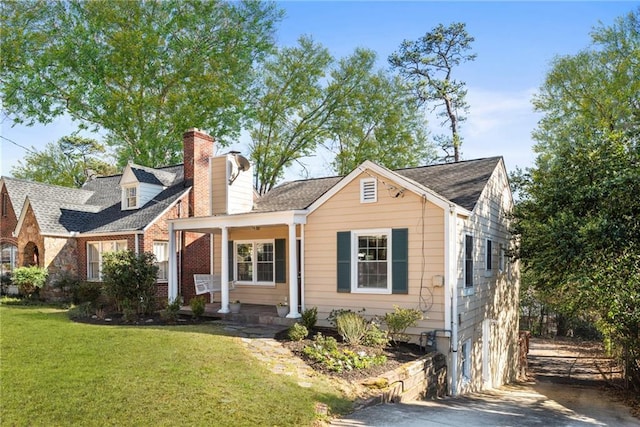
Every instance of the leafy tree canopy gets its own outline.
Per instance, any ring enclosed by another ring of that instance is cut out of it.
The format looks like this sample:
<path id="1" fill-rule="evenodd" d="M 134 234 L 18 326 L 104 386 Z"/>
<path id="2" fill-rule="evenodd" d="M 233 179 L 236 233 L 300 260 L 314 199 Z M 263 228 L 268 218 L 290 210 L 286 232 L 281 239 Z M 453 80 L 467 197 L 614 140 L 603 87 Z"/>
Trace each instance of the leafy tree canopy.
<path id="1" fill-rule="evenodd" d="M 256 189 L 262 194 L 272 188 L 283 175 L 287 167 L 307 156 L 313 155 L 321 143 L 337 154 L 333 167 L 340 174 L 348 173 L 363 161 L 368 159 L 392 168 L 410 166 L 432 159 L 431 146 L 427 142 L 426 121 L 420 112 L 420 107 L 401 80 L 382 71 L 373 72 L 376 58 L 375 53 L 366 49 L 357 49 L 349 56 L 336 61 L 325 48 L 308 37 L 302 37 L 296 46 L 282 49 L 266 62 L 259 85 L 256 106 L 256 118 L 251 133 L 251 157 L 254 165 Z"/>
<path id="2" fill-rule="evenodd" d="M 516 208 L 515 231 L 521 236 L 519 254 L 532 284 L 554 298 L 554 304 L 565 312 L 574 313 L 584 311 L 596 312 L 601 319 L 600 328 L 627 352 L 627 377 L 640 386 L 640 324 L 638 320 L 640 308 L 640 197 L 640 111 L 640 8 L 609 27 L 599 27 L 592 34 L 593 45 L 575 55 L 556 58 L 542 88 L 534 101 L 535 108 L 544 114 L 535 133 L 537 157 L 535 165 L 528 173 L 520 175 L 519 184 L 522 198 Z"/>
<path id="3" fill-rule="evenodd" d="M 130 160 L 150 167 L 179 163 L 181 159 L 181 144 L 183 131 L 195 125 L 218 137 L 220 143 L 238 135 L 242 120 L 247 114 L 247 99 L 254 76 L 254 68 L 273 47 L 274 26 L 282 15 L 274 4 L 254 1 L 239 2 L 183 0 L 143 1 L 67 1 L 27 0 L 3 2 L 0 20 L 0 79 L 3 107 L 19 123 L 47 123 L 65 113 L 78 121 L 81 128 L 101 129 L 106 132 L 106 143 L 114 148 L 120 167 Z"/>
<path id="4" fill-rule="evenodd" d="M 25 159 L 11 169 L 12 175 L 17 178 L 63 186 L 80 188 L 90 177 L 109 175 L 117 173 L 115 166 L 102 160 L 105 150 L 103 146 L 93 139 L 76 136 L 67 136 L 62 138 L 56 143 L 48 143 L 42 151 L 34 151 L 26 155 Z"/>

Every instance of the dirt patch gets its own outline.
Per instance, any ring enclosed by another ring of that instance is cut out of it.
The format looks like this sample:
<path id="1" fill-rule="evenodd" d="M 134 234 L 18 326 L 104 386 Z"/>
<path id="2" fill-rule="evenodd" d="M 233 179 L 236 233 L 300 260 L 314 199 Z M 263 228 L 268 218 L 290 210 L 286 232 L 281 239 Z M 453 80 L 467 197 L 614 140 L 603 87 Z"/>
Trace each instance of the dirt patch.
<path id="1" fill-rule="evenodd" d="M 621 374 L 622 370 L 613 358 L 607 356 L 602 343 L 594 341 L 585 341 L 567 338 L 549 339 L 532 338 L 530 342 L 530 349 L 528 357 L 528 374 L 530 379 L 536 382 L 535 388 L 557 401 L 564 402 L 576 402 L 583 398 L 595 404 L 597 400 L 592 396 L 601 396 L 605 399 L 616 402 L 622 402 L 631 409 L 631 413 L 636 417 L 640 417 L 640 396 L 624 390 Z M 554 387 L 559 384 L 563 387 Z"/>

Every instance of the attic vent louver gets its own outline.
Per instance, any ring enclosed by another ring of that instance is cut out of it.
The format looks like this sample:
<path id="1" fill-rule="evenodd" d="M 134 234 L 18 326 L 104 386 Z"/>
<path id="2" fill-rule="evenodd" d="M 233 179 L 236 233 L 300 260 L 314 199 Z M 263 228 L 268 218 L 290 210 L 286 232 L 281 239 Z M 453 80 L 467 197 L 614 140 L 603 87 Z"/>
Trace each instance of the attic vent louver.
<path id="1" fill-rule="evenodd" d="M 377 181 L 373 178 L 369 178 L 360 180 L 361 198 L 361 203 L 372 203 L 377 201 Z"/>

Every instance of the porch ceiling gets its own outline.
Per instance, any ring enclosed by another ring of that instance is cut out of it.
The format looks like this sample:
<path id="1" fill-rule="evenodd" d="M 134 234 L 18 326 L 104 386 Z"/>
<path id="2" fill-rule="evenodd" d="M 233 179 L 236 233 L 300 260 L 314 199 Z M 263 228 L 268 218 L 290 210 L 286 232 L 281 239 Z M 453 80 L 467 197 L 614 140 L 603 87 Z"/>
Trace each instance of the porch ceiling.
<path id="1" fill-rule="evenodd" d="M 213 233 L 223 228 L 250 227 L 261 227 L 281 225 L 306 224 L 306 216 L 308 212 L 305 210 L 297 210 L 295 211 L 290 211 L 259 213 L 251 213 L 202 217 L 197 217 L 169 220 L 175 231 L 189 231 L 207 233 Z"/>

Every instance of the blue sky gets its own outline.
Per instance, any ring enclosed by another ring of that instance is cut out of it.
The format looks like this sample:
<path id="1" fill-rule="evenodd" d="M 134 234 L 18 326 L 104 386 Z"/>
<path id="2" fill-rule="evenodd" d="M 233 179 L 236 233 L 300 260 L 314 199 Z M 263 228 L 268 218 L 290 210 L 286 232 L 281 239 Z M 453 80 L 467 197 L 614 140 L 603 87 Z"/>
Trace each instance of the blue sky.
<path id="1" fill-rule="evenodd" d="M 560 55 L 571 55 L 589 46 L 591 30 L 600 23 L 609 26 L 615 19 L 639 7 L 640 2 L 483 2 L 408 2 L 392 1 L 324 2 L 299 1 L 278 3 L 287 13 L 279 27 L 278 40 L 279 45 L 293 45 L 301 34 L 308 34 L 328 48 L 336 58 L 348 55 L 357 47 L 367 47 L 377 52 L 379 67 L 387 67 L 386 58 L 406 39 L 414 40 L 441 23 L 464 22 L 470 35 L 474 36 L 473 50 L 477 55 L 477 60 L 462 65 L 454 71 L 454 77 L 467 83 L 470 112 L 461 129 L 463 138 L 462 153 L 464 159 L 503 155 L 509 170 L 533 165 L 534 157 L 531 135 L 540 117 L 531 107 L 531 98 L 542 84 L 553 57 Z M 23 146 L 42 149 L 46 143 L 53 142 L 75 130 L 75 124 L 67 117 L 45 126 L 14 126 L 6 118 L 0 125 L 1 135 Z M 2 138 L 0 175 L 10 175 L 10 170 L 25 154 L 25 150 Z M 331 175 L 328 164 L 332 159 L 328 152 L 320 152 L 308 162 L 312 176 Z M 295 179 L 300 171 L 292 170 L 286 179 Z M 231 148 L 247 151 L 240 141 Z"/>

